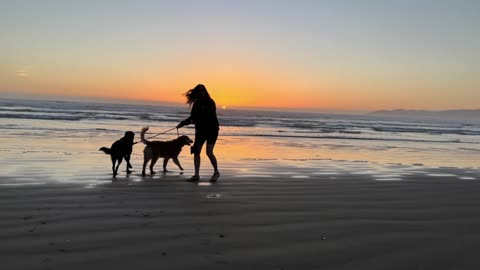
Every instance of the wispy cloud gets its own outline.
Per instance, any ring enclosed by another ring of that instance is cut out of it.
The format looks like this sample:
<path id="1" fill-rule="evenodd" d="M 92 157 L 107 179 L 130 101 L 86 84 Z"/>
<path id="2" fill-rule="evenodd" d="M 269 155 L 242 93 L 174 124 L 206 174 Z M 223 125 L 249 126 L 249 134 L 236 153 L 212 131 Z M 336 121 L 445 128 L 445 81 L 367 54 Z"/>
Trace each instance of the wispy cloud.
<path id="1" fill-rule="evenodd" d="M 24 78 L 29 77 L 30 73 L 29 75 L 29 68 L 21 68 L 16 70 L 15 74 L 17 77 L 21 77 Z"/>

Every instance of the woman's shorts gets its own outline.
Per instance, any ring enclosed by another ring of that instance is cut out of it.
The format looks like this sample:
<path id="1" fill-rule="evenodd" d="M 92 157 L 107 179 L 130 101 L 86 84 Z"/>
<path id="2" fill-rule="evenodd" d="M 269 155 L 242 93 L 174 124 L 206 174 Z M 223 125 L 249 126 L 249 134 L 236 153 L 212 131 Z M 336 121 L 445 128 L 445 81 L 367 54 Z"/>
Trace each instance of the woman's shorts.
<path id="1" fill-rule="evenodd" d="M 200 150 L 204 143 L 206 142 L 211 145 L 215 145 L 217 139 L 218 137 L 219 131 L 218 129 L 216 130 L 212 130 L 207 132 L 203 131 L 196 131 L 195 134 L 195 140 L 193 145 L 191 148 L 191 154 L 196 153 L 198 148 Z"/>

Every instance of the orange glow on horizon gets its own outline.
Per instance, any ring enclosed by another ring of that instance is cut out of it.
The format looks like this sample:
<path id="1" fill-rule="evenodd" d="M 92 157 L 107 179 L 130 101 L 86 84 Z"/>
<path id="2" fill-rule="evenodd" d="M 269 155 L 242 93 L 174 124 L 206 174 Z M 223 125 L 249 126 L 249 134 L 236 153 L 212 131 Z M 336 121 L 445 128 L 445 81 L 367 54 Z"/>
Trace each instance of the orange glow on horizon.
<path id="1" fill-rule="evenodd" d="M 142 69 L 121 69 L 115 72 L 102 70 L 83 73 L 72 73 L 66 69 L 59 69 L 57 72 L 28 68 L 28 77 L 14 69 L 10 75 L 0 76 L 2 82 L 0 91 L 7 89 L 23 95 L 67 97 L 73 99 L 77 97 L 106 100 L 132 100 L 150 102 L 170 102 L 185 104 L 184 93 L 199 83 L 204 84 L 217 104 L 217 108 L 244 108 L 287 108 L 292 109 L 366 111 L 382 109 L 396 109 L 400 108 L 411 109 L 449 109 L 449 105 L 456 96 L 446 95 L 436 96 L 435 103 L 425 101 L 431 101 L 431 94 L 440 90 L 436 87 L 419 84 L 414 85 L 399 81 L 392 86 L 390 81 L 380 82 L 363 79 L 336 77 L 334 73 L 316 74 L 305 74 L 281 68 L 248 64 L 236 59 L 230 59 L 235 65 L 218 64 L 205 72 L 200 65 L 194 65 L 184 70 L 173 67 L 169 70 L 158 70 L 153 66 Z M 418 97 L 412 100 L 412 96 Z"/>

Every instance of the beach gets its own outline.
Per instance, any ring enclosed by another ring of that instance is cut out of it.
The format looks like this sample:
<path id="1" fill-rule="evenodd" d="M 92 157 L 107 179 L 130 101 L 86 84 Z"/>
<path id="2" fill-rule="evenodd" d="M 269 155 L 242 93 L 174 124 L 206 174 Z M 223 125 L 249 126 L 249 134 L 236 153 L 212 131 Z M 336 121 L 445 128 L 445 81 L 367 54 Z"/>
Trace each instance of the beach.
<path id="1" fill-rule="evenodd" d="M 289 165 L 268 161 L 242 161 L 243 174 L 238 172 L 238 164 L 224 164 L 221 177 L 218 183 L 211 184 L 204 179 L 198 183 L 184 182 L 188 175 L 176 171 L 142 178 L 137 171 L 127 178 L 123 170 L 114 182 L 102 169 L 88 170 L 90 177 L 104 174 L 105 181 L 93 185 L 79 181 L 72 183 L 42 183 L 17 180 L 20 184 L 3 185 L 0 189 L 0 207 L 2 215 L 0 231 L 2 263 L 6 269 L 219 269 L 477 269 L 480 265 L 475 252 L 480 246 L 480 203 L 478 196 L 480 185 L 478 171 L 443 168 L 421 171 L 417 169 L 406 170 L 392 164 L 390 169 L 403 175 L 378 174 L 376 179 L 369 164 L 342 162 L 317 162 L 319 167 L 311 168 L 312 162 L 291 161 Z M 35 181 L 49 178 L 46 172 L 36 172 Z M 16 177 L 2 177 L 3 183 Z M 332 169 L 335 164 L 344 171 Z"/>
<path id="2" fill-rule="evenodd" d="M 222 117 L 223 123 L 240 118 L 242 125 L 223 125 L 215 150 L 222 175 L 216 184 L 207 182 L 213 171 L 203 152 L 201 167 L 201 181 L 197 183 L 184 182 L 193 174 L 193 161 L 187 146 L 178 157 L 185 171 L 181 173 L 173 163 L 168 164 L 169 173 L 161 173 L 161 162 L 155 166 L 156 175 L 141 176 L 143 143 L 135 144 L 132 155 L 133 174 L 126 175 L 125 161 L 120 167 L 118 176 L 113 179 L 109 156 L 98 150 L 102 146 L 108 147 L 128 129 L 138 133 L 143 125 L 151 125 L 153 134 L 165 130 L 184 115 L 165 121 L 146 119 L 110 119 L 111 114 L 82 118 L 77 109 L 44 109 L 8 106 L 4 109 L 17 112 L 1 119 L 0 192 L 0 251 L 3 269 L 321 269 L 476 269 L 480 267 L 476 254 L 480 244 L 480 219 L 478 145 L 474 136 L 454 135 L 406 134 L 404 140 L 396 133 L 355 134 L 358 138 L 343 138 L 341 132 L 322 137 L 306 136 L 304 129 L 269 126 L 257 123 L 245 126 L 246 121 L 253 121 L 251 116 Z M 126 117 L 146 118 L 140 111 L 124 112 Z M 272 123 L 300 122 L 286 119 L 284 112 L 282 117 L 273 118 Z M 174 133 L 160 136 L 155 139 L 168 140 L 178 136 Z M 179 132 L 193 137 L 191 127 Z M 374 137 L 387 136 L 385 140 L 369 140 Z M 473 130 L 477 126 L 465 126 Z"/>

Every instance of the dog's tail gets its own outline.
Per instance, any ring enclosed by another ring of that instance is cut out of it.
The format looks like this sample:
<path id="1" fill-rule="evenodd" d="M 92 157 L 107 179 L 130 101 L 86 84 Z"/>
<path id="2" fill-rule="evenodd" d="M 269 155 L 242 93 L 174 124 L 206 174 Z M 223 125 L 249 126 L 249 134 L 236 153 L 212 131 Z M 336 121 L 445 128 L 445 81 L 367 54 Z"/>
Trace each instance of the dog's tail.
<path id="1" fill-rule="evenodd" d="M 103 147 L 98 150 L 102 151 L 107 154 L 111 154 L 111 149 L 109 148 Z"/>
<path id="2" fill-rule="evenodd" d="M 144 144 L 148 145 L 146 144 L 150 143 L 146 138 L 145 140 L 145 135 L 146 131 L 150 128 L 149 127 L 145 127 L 143 128 L 142 128 L 140 136 L 141 136 L 141 140 Z"/>

